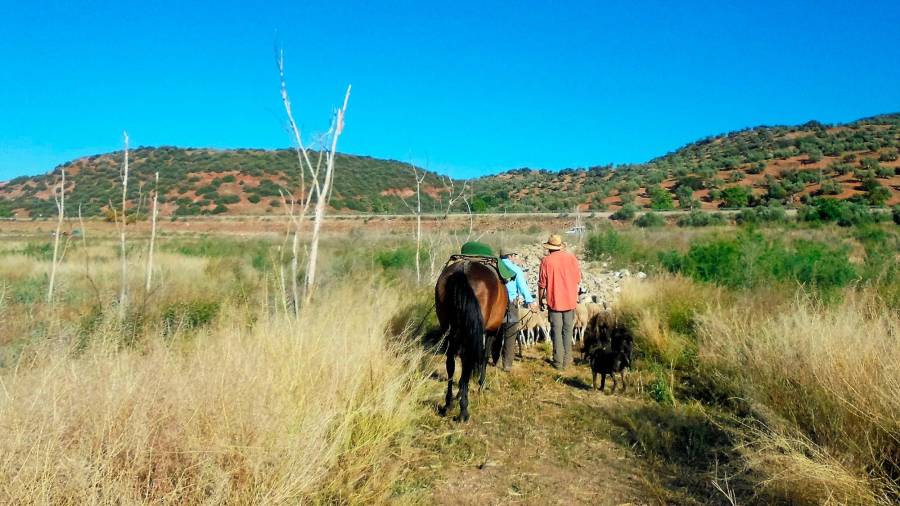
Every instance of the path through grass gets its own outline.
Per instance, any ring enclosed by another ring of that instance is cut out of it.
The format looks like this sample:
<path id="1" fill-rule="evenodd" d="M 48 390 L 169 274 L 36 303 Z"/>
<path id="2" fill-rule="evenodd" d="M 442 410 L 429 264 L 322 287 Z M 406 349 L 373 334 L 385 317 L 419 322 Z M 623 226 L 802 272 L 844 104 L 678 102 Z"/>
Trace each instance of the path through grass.
<path id="1" fill-rule="evenodd" d="M 408 503 L 467 504 L 703 504 L 728 503 L 714 487 L 705 463 L 719 452 L 731 451 L 724 437 L 709 437 L 711 426 L 707 416 L 692 416 L 683 409 L 659 405 L 645 395 L 640 374 L 631 373 L 628 392 L 611 395 L 590 390 L 590 371 L 586 365 L 576 365 L 561 375 L 546 362 L 549 352 L 539 347 L 528 351 L 510 374 L 491 367 L 485 392 L 471 396 L 472 420 L 464 425 L 438 415 L 436 408 L 424 420 L 416 436 L 416 452 L 404 476 L 394 486 L 395 499 Z M 433 402 L 436 407 L 441 400 L 446 377 L 442 357 L 435 357 Z M 668 444 L 672 454 L 691 454 L 691 445 L 704 456 L 693 463 L 688 459 L 672 460 L 659 448 Z"/>

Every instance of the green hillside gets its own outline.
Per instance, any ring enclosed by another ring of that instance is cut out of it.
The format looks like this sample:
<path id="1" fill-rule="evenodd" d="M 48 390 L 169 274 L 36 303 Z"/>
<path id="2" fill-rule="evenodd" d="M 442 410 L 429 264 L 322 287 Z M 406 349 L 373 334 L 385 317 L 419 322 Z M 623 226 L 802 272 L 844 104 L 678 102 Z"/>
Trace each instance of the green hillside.
<path id="1" fill-rule="evenodd" d="M 819 197 L 831 197 L 876 206 L 900 204 L 900 159 L 900 114 L 888 114 L 837 126 L 811 122 L 798 126 L 757 127 L 703 139 L 643 164 L 583 168 L 552 171 L 523 168 L 470 180 L 474 211 L 525 212 L 583 210 L 615 210 L 630 204 L 636 208 L 669 209 L 707 209 L 769 205 L 797 206 Z M 129 198 L 136 209 L 145 209 L 155 172 L 159 170 L 162 214 L 184 216 L 204 214 L 270 214 L 283 212 L 281 191 L 299 190 L 299 176 L 293 150 L 220 150 L 162 147 L 134 149 L 130 154 Z M 410 167 L 402 162 L 341 154 L 336 161 L 335 189 L 330 204 L 338 212 L 399 213 L 409 212 L 401 197 L 410 198 L 416 185 Z M 70 209 L 80 205 L 85 216 L 102 214 L 109 203 L 120 201 L 119 171 L 122 165 L 122 151 L 83 158 L 66 163 Z M 59 166 L 47 175 L 16 178 L 0 186 L 0 216 L 44 217 L 56 214 L 50 188 L 58 182 Z M 449 191 L 438 174 L 428 172 L 423 189 L 423 210 L 438 211 Z"/>

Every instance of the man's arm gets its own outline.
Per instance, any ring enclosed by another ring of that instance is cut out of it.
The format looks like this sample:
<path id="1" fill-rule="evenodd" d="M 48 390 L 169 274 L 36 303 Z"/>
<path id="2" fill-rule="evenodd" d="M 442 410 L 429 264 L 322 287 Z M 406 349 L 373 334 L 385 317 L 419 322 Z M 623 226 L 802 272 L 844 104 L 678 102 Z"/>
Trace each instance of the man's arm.
<path id="1" fill-rule="evenodd" d="M 531 304 L 533 300 L 531 293 L 529 289 L 524 271 L 521 270 L 521 268 L 517 268 L 517 275 L 515 279 L 516 286 L 518 293 L 522 295 L 523 299 L 526 304 Z"/>

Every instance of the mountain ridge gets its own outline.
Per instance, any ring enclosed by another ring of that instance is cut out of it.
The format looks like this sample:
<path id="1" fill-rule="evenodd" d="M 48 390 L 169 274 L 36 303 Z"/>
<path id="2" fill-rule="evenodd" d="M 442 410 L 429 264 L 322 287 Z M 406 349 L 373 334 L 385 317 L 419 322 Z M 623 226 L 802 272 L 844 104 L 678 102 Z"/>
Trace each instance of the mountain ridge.
<path id="1" fill-rule="evenodd" d="M 900 203 L 900 160 L 900 112 L 867 117 L 850 123 L 826 125 L 813 120 L 798 126 L 758 126 L 703 138 L 641 164 L 607 165 L 557 170 L 519 168 L 454 182 L 437 172 L 427 171 L 422 189 L 423 211 L 444 210 L 452 183 L 457 192 L 465 180 L 471 189 L 468 202 L 474 211 L 511 211 L 615 210 L 626 205 L 655 209 L 739 207 L 779 204 L 792 207 L 819 197 L 849 199 L 872 205 L 895 205 Z M 163 146 L 130 150 L 129 205 L 136 210 L 145 209 L 154 173 L 160 171 L 161 215 L 188 216 L 200 214 L 267 214 L 283 212 L 284 196 L 300 186 L 294 150 L 186 148 Z M 70 205 L 81 206 L 85 215 L 100 215 L 121 198 L 119 175 L 123 151 L 81 157 L 65 163 L 42 175 L 17 177 L 0 184 L 0 216 L 47 217 L 56 213 L 50 188 L 58 184 L 60 168 L 67 168 L 67 198 Z M 339 154 L 336 161 L 336 179 L 330 205 L 334 211 L 354 213 L 409 213 L 405 200 L 414 199 L 415 183 L 410 164 L 362 155 Z"/>

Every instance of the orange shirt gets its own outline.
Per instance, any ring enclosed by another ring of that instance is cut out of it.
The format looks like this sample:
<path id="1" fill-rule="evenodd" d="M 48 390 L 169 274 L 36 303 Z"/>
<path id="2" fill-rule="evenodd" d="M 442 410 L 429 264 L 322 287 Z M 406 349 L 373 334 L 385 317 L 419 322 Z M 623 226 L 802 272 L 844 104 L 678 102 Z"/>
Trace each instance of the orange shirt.
<path id="1" fill-rule="evenodd" d="M 541 260 L 538 284 L 540 289 L 546 289 L 546 297 L 549 308 L 555 311 L 566 311 L 574 309 L 577 305 L 578 289 L 581 279 L 580 267 L 577 259 L 574 254 L 563 250 L 559 250 L 548 254 Z"/>

